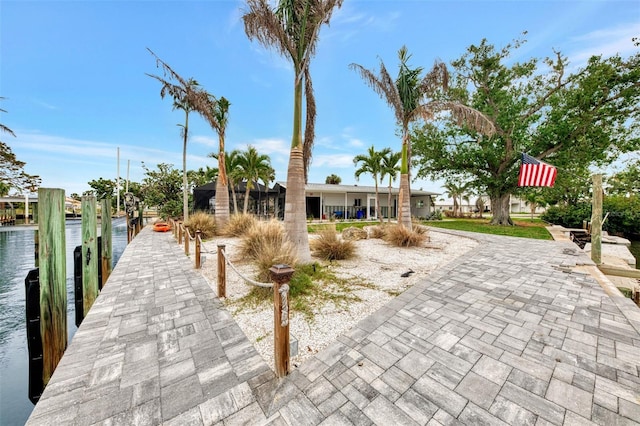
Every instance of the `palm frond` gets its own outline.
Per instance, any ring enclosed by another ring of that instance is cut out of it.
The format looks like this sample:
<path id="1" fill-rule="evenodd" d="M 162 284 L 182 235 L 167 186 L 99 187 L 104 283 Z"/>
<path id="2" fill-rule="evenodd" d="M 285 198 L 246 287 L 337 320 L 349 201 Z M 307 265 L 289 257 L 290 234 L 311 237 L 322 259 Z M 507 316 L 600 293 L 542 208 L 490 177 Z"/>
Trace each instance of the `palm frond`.
<path id="1" fill-rule="evenodd" d="M 267 0 L 247 0 L 249 11 L 243 15 L 245 33 L 250 40 L 254 39 L 267 48 L 274 47 L 279 54 L 283 55 L 287 55 L 293 60 L 296 56 L 297 52 L 287 31 Z"/>
<path id="2" fill-rule="evenodd" d="M 420 83 L 420 92 L 425 94 L 431 98 L 439 88 L 445 91 L 448 91 L 449 73 L 446 64 L 438 60 L 436 60 L 433 67 L 424 77 Z"/>
<path id="3" fill-rule="evenodd" d="M 402 105 L 395 83 L 387 71 L 382 61 L 380 61 L 380 71 L 378 76 L 372 71 L 356 63 L 350 63 L 349 68 L 359 73 L 367 85 L 369 85 L 391 108 L 396 116 L 397 121 L 401 123 L 403 114 Z"/>
<path id="4" fill-rule="evenodd" d="M 305 84 L 306 116 L 303 149 L 304 175 L 305 179 L 305 183 L 308 182 L 308 177 L 312 156 L 315 134 L 316 105 L 310 72 L 308 68 L 304 72 Z"/>

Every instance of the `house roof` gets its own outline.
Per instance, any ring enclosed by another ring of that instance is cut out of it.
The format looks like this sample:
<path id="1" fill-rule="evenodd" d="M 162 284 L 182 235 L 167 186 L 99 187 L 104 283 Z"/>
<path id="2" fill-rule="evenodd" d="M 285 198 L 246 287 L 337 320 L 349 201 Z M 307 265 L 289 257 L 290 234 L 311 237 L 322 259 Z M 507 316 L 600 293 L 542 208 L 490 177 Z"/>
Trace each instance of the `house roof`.
<path id="1" fill-rule="evenodd" d="M 346 185 L 311 183 L 307 183 L 305 186 L 305 192 L 312 192 L 335 193 L 375 193 L 375 186 Z M 410 194 L 413 196 L 430 196 L 441 195 L 437 193 L 412 189 Z M 380 194 L 388 194 L 388 187 L 381 185 L 377 188 Z M 391 187 L 391 194 L 398 194 L 400 190 L 396 187 Z M 286 189 L 286 182 L 277 182 L 277 184 Z"/>

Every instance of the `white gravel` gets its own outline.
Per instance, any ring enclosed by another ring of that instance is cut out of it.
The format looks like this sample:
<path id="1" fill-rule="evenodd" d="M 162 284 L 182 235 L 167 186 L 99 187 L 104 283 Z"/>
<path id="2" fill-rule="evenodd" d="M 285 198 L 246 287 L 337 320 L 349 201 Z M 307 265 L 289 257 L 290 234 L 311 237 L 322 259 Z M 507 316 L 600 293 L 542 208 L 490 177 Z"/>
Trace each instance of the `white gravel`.
<path id="1" fill-rule="evenodd" d="M 378 239 L 356 240 L 357 254 L 353 260 L 335 261 L 328 266 L 337 276 L 366 283 L 367 287 L 355 286 L 351 294 L 359 297 L 363 301 L 337 305 L 332 302 L 321 303 L 314 307 L 314 316 L 311 322 L 302 314 L 292 311 L 290 317 L 290 333 L 298 342 L 298 355 L 291 358 L 291 366 L 295 367 L 309 357 L 326 347 L 364 318 L 374 312 L 397 295 L 422 279 L 435 269 L 462 255 L 478 245 L 475 240 L 439 232 L 430 227 L 428 247 L 412 248 L 398 248 Z M 247 307 L 247 303 L 240 303 L 239 299 L 248 294 L 252 287 L 237 275 L 231 268 L 227 267 L 226 299 L 222 299 L 225 305 L 246 335 L 269 366 L 273 367 L 273 303 L 266 302 L 254 307 Z M 216 253 L 218 244 L 225 244 L 227 253 L 238 270 L 255 280 L 255 267 L 237 257 L 239 238 L 219 238 L 204 243 L 203 253 L 207 259 L 201 271 L 215 292 L 217 292 L 217 266 Z M 400 275 L 410 270 L 414 271 L 408 278 Z M 322 264 L 329 264 L 318 260 Z"/>

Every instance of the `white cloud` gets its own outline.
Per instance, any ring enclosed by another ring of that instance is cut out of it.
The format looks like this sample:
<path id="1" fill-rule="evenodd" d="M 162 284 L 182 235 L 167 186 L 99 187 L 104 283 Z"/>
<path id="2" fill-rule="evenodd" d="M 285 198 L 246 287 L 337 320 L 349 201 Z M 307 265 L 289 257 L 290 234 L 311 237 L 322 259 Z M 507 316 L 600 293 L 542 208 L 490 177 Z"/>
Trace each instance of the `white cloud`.
<path id="1" fill-rule="evenodd" d="M 195 143 L 201 144 L 206 146 L 217 147 L 218 145 L 218 140 L 212 137 L 197 135 L 193 136 L 191 136 L 189 140 Z"/>
<path id="2" fill-rule="evenodd" d="M 353 168 L 353 155 L 347 154 L 324 154 L 322 155 L 314 155 L 312 161 L 312 167 L 321 167 L 344 168 Z"/>
<path id="3" fill-rule="evenodd" d="M 637 48 L 633 46 L 632 38 L 640 36 L 640 21 L 630 22 L 630 23 L 609 28 L 599 29 L 573 38 L 572 41 L 576 46 L 575 50 L 568 55 L 573 65 L 584 65 L 589 58 L 594 55 L 603 55 L 603 57 L 608 57 L 616 55 L 626 56 L 634 52 Z"/>

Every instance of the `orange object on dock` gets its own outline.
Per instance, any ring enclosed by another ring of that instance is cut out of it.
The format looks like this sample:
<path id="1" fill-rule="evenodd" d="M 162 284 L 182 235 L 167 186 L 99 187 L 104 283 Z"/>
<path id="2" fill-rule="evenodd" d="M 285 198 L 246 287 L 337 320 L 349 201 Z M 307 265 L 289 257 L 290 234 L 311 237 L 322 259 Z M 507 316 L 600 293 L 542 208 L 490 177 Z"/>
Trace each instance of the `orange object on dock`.
<path id="1" fill-rule="evenodd" d="M 171 228 L 170 224 L 161 222 L 154 224 L 153 230 L 157 232 L 166 232 L 171 230 Z"/>

